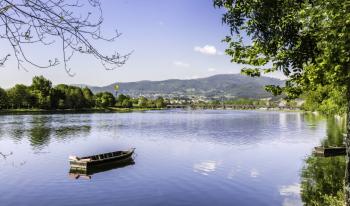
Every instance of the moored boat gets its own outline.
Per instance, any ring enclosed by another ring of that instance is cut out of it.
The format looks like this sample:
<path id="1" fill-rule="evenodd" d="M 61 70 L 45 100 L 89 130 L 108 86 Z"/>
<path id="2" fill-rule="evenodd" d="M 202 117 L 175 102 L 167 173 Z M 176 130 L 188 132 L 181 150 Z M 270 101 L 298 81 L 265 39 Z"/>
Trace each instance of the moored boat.
<path id="1" fill-rule="evenodd" d="M 346 154 L 346 148 L 345 146 L 341 147 L 329 147 L 317 146 L 319 147 L 315 147 L 314 154 L 318 156 L 328 157 L 333 156 L 341 156 Z"/>
<path id="2" fill-rule="evenodd" d="M 133 158 L 132 157 L 133 154 L 136 148 L 132 148 L 126 151 L 118 151 L 100 154 L 89 156 L 81 157 L 73 156 L 69 156 L 69 160 L 71 168 L 84 169 L 88 169 L 92 167 L 114 162 L 123 162 L 128 161 Z"/>
<path id="3" fill-rule="evenodd" d="M 112 162 L 99 165 L 97 166 L 87 168 L 89 169 L 74 168 L 70 168 L 69 173 L 69 177 L 75 179 L 83 178 L 84 179 L 91 179 L 94 174 L 104 172 L 106 171 L 118 169 L 133 165 L 135 164 L 134 160 L 131 158 L 130 158 L 123 161 Z"/>

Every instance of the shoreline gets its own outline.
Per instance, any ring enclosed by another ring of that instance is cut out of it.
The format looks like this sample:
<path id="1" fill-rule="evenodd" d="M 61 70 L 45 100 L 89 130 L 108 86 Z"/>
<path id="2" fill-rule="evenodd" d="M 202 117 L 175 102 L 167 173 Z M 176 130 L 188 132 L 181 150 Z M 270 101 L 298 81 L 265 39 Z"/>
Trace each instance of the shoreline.
<path id="1" fill-rule="evenodd" d="M 32 114 L 66 114 L 87 113 L 122 113 L 135 112 L 165 110 L 172 110 L 174 109 L 164 108 L 123 108 L 110 107 L 106 108 L 100 108 L 78 109 L 60 109 L 56 110 L 36 109 L 6 109 L 0 110 L 0 115 L 5 115 L 12 114 L 10 115 Z M 216 109 L 190 109 L 193 110 L 227 110 L 248 111 L 252 111 L 281 112 L 306 112 L 308 111 L 301 110 L 297 110 L 275 109 L 267 109 L 269 110 L 261 109 L 225 109 L 220 108 Z M 179 108 L 177 109 L 185 110 L 187 109 L 184 109 Z"/>
<path id="2" fill-rule="evenodd" d="M 165 110 L 161 108 L 123 108 L 109 107 L 107 108 L 96 108 L 76 109 L 59 109 L 55 110 L 39 109 L 6 109 L 0 110 L 0 115 L 6 115 L 10 114 L 14 115 L 19 114 L 17 115 L 24 114 L 65 114 L 86 113 L 122 113 L 131 112 L 142 111 L 161 110 Z"/>

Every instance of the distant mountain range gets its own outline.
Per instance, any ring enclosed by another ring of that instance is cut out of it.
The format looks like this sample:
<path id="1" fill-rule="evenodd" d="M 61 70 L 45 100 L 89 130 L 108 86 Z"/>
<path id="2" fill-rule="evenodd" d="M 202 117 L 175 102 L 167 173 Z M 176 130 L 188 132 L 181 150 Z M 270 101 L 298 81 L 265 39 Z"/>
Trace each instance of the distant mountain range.
<path id="1" fill-rule="evenodd" d="M 219 98 L 223 97 L 230 98 L 240 97 L 249 98 L 261 98 L 272 97 L 272 95 L 264 90 L 264 85 L 283 85 L 284 81 L 274 78 L 266 77 L 254 78 L 238 74 L 220 74 L 205 78 L 191 79 L 188 80 L 172 79 L 160 81 L 142 81 L 121 83 L 117 82 L 103 87 L 96 87 L 88 86 L 94 93 L 106 91 L 114 93 L 114 88 L 117 83 L 119 86 L 119 93 L 126 94 L 135 97 L 142 95 L 148 97 L 154 97 L 158 96 L 169 97 L 181 97 L 201 96 L 207 98 Z"/>

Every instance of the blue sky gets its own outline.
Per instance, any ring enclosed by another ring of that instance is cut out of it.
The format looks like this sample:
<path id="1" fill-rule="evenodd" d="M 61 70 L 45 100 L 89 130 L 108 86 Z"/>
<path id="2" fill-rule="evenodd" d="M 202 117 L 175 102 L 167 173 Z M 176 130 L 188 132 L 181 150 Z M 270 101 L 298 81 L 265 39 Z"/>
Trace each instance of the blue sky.
<path id="1" fill-rule="evenodd" d="M 230 58 L 223 54 L 226 45 L 220 41 L 229 33 L 229 29 L 221 23 L 221 16 L 224 11 L 213 7 L 212 0 L 117 0 L 111 1 L 103 0 L 104 23 L 103 27 L 106 34 L 110 34 L 116 29 L 123 34 L 114 43 L 102 44 L 95 45 L 108 53 L 114 50 L 124 53 L 134 50 L 128 62 L 122 67 L 112 71 L 106 71 L 99 62 L 91 57 L 75 55 L 70 64 L 75 76 L 69 77 L 61 65 L 54 68 L 46 69 L 28 68 L 28 71 L 18 70 L 13 59 L 0 69 L 0 86 L 6 88 L 10 87 L 17 83 L 30 84 L 32 77 L 36 75 L 43 75 L 53 81 L 54 84 L 62 83 L 69 84 L 84 84 L 101 86 L 116 82 L 124 82 L 144 80 L 161 80 L 174 78 L 185 79 L 204 77 L 224 73 L 239 73 L 241 65 L 230 63 Z M 46 59 L 59 52 L 54 48 L 37 47 L 33 46 L 30 53 L 33 58 L 39 60 Z M 7 42 L 1 41 L 2 47 L 9 50 Z M 4 50 L 0 54 L 3 55 Z"/>

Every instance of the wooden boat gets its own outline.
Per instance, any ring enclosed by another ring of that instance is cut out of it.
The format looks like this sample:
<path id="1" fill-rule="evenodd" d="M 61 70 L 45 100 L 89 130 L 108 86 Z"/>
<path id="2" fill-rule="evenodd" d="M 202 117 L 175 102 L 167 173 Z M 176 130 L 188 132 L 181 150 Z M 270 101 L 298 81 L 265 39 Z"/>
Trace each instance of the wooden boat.
<path id="1" fill-rule="evenodd" d="M 69 173 L 69 177 L 75 179 L 83 178 L 86 179 L 91 179 L 94 174 L 103 172 L 107 171 L 112 170 L 123 168 L 135 164 L 134 160 L 131 158 L 130 158 L 123 161 L 112 162 L 99 165 L 85 169 L 73 167 L 70 168 Z"/>
<path id="2" fill-rule="evenodd" d="M 125 151 L 119 151 L 106 153 L 90 156 L 80 157 L 74 156 L 70 156 L 69 159 L 70 164 L 71 168 L 85 169 L 86 170 L 92 167 L 98 166 L 99 165 L 103 165 L 107 163 L 116 162 L 122 162 L 127 161 L 131 159 L 134 152 L 135 148 Z"/>
<path id="3" fill-rule="evenodd" d="M 346 148 L 345 146 L 339 147 L 329 147 L 317 146 L 319 147 L 315 147 L 314 154 L 317 156 L 327 157 L 336 156 L 341 156 L 346 154 Z"/>

